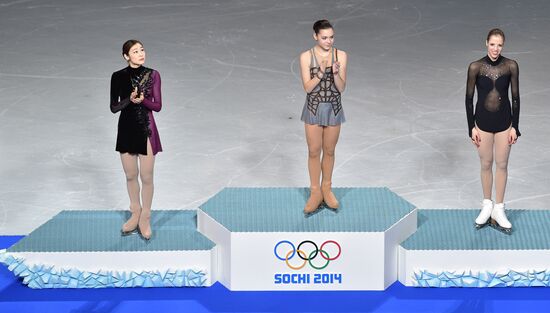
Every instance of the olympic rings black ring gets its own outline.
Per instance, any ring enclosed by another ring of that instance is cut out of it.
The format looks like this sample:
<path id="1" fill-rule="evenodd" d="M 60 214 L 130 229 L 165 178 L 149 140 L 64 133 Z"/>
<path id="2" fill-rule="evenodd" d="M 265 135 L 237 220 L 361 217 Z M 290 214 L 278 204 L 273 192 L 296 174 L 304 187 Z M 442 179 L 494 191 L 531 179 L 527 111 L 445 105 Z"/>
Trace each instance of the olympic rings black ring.
<path id="1" fill-rule="evenodd" d="M 309 257 L 305 258 L 298 254 L 298 257 L 305 261 L 310 261 L 310 260 L 315 258 L 317 255 L 319 251 L 319 250 L 318 246 L 312 241 L 310 240 L 307 240 L 303 241 L 298 245 L 297 250 L 301 250 L 300 248 L 303 244 L 308 243 L 312 244 L 315 248 L 315 250 L 310 253 Z"/>

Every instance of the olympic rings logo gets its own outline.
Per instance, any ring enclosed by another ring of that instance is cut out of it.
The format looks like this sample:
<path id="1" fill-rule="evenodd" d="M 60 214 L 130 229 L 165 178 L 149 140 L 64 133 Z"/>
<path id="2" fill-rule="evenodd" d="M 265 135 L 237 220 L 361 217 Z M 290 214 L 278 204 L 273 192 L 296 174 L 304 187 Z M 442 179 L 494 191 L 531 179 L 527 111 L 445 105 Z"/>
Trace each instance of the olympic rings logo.
<path id="1" fill-rule="evenodd" d="M 330 261 L 334 261 L 340 257 L 342 250 L 340 244 L 333 240 L 327 240 L 318 247 L 316 243 L 310 240 L 303 240 L 296 248 L 293 243 L 287 240 L 282 240 L 277 243 L 274 248 L 274 254 L 279 260 L 284 261 L 289 268 L 295 270 L 300 270 L 308 264 L 314 269 L 321 270 L 325 268 L 329 265 Z M 330 256 L 326 249 L 329 244 L 335 246 L 338 251 L 334 257 Z M 282 245 L 288 245 L 290 249 L 282 257 L 278 252 L 278 248 Z M 290 264 L 289 260 L 290 260 L 296 255 L 302 260 L 301 264 L 295 265 Z M 324 264 L 318 265 L 315 264 L 311 261 L 315 259 L 319 256 L 324 260 Z M 308 253 L 306 253 L 304 247 L 309 244 L 313 249 Z"/>

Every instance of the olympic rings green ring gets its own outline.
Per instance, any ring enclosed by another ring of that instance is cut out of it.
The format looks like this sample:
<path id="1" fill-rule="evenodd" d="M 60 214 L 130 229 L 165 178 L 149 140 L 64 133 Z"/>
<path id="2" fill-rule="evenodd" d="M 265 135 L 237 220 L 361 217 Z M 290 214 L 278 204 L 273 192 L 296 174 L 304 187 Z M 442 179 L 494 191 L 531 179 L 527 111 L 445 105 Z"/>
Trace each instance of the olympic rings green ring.
<path id="1" fill-rule="evenodd" d="M 311 258 L 313 254 L 318 252 L 314 250 L 314 251 L 311 252 L 308 258 L 308 261 L 311 267 L 318 270 L 321 270 L 325 268 L 329 265 L 330 261 L 330 257 L 328 253 L 327 252 L 323 250 L 319 250 L 320 254 L 326 256 L 326 259 L 325 257 L 323 258 L 327 261 L 326 262 L 323 266 L 318 267 L 313 264 L 312 265 Z"/>

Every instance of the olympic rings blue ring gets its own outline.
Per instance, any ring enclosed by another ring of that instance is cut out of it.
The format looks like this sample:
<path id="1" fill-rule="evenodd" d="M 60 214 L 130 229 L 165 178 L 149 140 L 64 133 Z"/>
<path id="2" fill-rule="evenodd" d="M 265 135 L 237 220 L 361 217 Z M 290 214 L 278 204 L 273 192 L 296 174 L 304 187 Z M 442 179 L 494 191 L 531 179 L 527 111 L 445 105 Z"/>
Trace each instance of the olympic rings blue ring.
<path id="1" fill-rule="evenodd" d="M 283 261 L 285 261 L 288 259 L 286 258 L 281 258 L 277 253 L 277 249 L 280 244 L 285 243 L 289 244 L 292 248 L 292 254 L 287 258 L 291 260 L 296 253 L 296 249 L 293 243 L 287 240 L 282 240 L 275 245 L 274 249 L 274 253 L 277 258 Z"/>

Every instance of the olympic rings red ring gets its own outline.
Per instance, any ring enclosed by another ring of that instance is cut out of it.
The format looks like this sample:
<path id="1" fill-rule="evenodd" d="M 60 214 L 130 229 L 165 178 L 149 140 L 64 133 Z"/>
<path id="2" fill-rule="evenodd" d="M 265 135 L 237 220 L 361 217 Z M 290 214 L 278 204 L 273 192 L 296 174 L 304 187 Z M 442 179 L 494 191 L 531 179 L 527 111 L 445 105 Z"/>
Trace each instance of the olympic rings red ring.
<path id="1" fill-rule="evenodd" d="M 321 257 L 329 261 L 336 260 L 341 254 L 342 250 L 340 244 L 333 240 L 327 240 L 321 245 L 320 250 L 323 251 L 323 247 L 328 243 L 332 243 L 336 245 L 338 248 L 338 253 L 335 257 L 331 258 L 330 257 L 326 258 L 325 257 L 321 252 Z M 328 257 L 328 254 L 327 255 Z"/>

